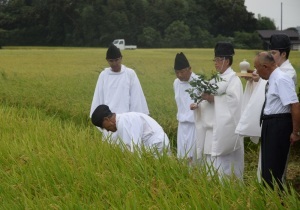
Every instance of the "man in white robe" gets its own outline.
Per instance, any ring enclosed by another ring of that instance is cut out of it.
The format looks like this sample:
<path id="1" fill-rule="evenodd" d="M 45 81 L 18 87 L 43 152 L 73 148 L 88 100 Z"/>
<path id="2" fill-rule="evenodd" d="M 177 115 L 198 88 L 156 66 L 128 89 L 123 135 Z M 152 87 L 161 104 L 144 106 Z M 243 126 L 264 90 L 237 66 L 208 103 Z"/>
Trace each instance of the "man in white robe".
<path id="1" fill-rule="evenodd" d="M 202 100 L 197 109 L 193 104 L 191 107 L 192 109 L 196 108 L 197 150 L 198 159 L 218 171 L 219 176 L 222 177 L 225 175 L 230 176 L 234 175 L 242 180 L 244 169 L 244 148 L 243 139 L 238 135 L 234 133 L 239 120 L 241 112 L 243 89 L 242 84 L 239 78 L 231 68 L 234 52 L 233 46 L 229 43 L 225 42 L 218 42 L 215 48 L 215 66 L 222 80 L 216 83 L 218 87 L 217 94 L 213 95 L 205 93 L 202 93 Z"/>
<path id="2" fill-rule="evenodd" d="M 188 158 L 189 164 L 193 161 L 195 153 L 195 132 L 196 134 L 195 126 L 194 111 L 190 110 L 190 105 L 193 101 L 190 96 L 188 92 L 185 91 L 191 87 L 190 82 L 192 79 L 198 77 L 193 72 L 187 59 L 183 53 L 177 53 L 175 58 L 174 67 L 175 73 L 177 78 L 174 81 L 173 86 L 175 95 L 175 99 L 177 106 L 177 118 L 178 122 L 177 139 L 177 158 Z"/>
<path id="3" fill-rule="evenodd" d="M 241 118 L 236 130 L 236 133 L 242 136 L 246 137 L 250 137 L 251 141 L 258 145 L 261 135 L 261 126 L 259 122 L 260 117 L 263 104 L 265 100 L 265 88 L 267 81 L 259 77 L 256 71 L 252 74 L 252 78 L 248 78 L 247 81 L 244 93 L 243 105 Z M 293 79 L 296 88 L 297 85 L 297 77 L 296 72 L 289 60 L 290 47 L 291 45 L 289 37 L 285 34 L 273 34 L 270 39 L 270 51 L 279 69 L 289 75 L 289 77 Z M 257 173 L 258 180 L 261 181 L 261 152 L 259 152 L 258 168 Z"/>
<path id="4" fill-rule="evenodd" d="M 117 136 L 130 151 L 134 152 L 136 148 L 144 148 L 153 151 L 154 153 L 163 154 L 166 152 L 166 154 L 170 154 L 170 150 L 169 141 L 168 137 L 161 126 L 152 118 L 145 114 L 137 112 L 129 112 L 120 114 L 112 113 L 107 105 L 99 105 L 92 114 L 92 123 L 96 126 L 111 132 L 115 132 Z"/>
<path id="5" fill-rule="evenodd" d="M 135 112 L 139 112 L 149 114 L 148 106 L 140 83 L 138 78 L 134 70 L 129 68 L 122 64 L 122 56 L 120 50 L 115 45 L 111 44 L 107 51 L 106 55 L 106 59 L 111 67 L 105 68 L 100 74 L 95 89 L 90 112 L 90 118 L 94 110 L 101 104 L 105 104 L 112 108 L 116 113 Z M 104 130 L 104 136 L 109 135 Z"/>

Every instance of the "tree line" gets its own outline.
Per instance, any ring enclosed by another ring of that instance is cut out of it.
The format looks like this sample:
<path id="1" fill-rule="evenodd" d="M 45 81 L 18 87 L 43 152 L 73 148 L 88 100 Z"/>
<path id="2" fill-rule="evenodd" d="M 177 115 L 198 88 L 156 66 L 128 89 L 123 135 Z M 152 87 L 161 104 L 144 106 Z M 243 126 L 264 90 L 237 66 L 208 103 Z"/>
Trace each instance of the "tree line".
<path id="1" fill-rule="evenodd" d="M 136 44 L 140 47 L 147 48 L 170 47 L 168 48 L 183 47 L 212 48 L 218 40 L 227 40 L 233 42 L 236 48 L 257 49 L 262 48 L 262 42 L 256 31 L 262 29 L 276 29 L 273 21 L 266 17 L 255 18 L 253 13 L 247 11 L 244 0 L 127 0 L 0 0 L 0 45 L 54 46 L 79 46 L 106 47 L 115 39 L 124 38 L 127 44 Z"/>

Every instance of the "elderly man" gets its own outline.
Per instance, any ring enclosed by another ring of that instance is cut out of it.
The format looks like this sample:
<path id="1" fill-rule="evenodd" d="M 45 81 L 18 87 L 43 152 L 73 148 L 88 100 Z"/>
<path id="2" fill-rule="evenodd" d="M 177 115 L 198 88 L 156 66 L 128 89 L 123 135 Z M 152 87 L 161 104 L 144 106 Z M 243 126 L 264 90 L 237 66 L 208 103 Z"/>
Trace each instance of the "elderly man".
<path id="1" fill-rule="evenodd" d="M 135 112 L 129 112 L 120 114 L 112 113 L 107 105 L 99 105 L 94 111 L 92 115 L 92 122 L 95 126 L 99 127 L 108 131 L 115 132 L 118 138 L 123 141 L 124 145 L 131 151 L 133 152 L 136 147 L 140 148 L 143 147 L 154 150 L 161 154 L 165 151 L 168 153 L 170 152 L 169 141 L 168 137 L 161 126 L 152 118 L 146 114 Z"/>
<path id="2" fill-rule="evenodd" d="M 262 79 L 268 80 L 266 87 L 266 93 L 265 102 L 262 109 L 262 114 L 261 118 L 262 122 L 261 143 L 261 176 L 270 187 L 274 187 L 272 177 L 277 182 L 281 189 L 283 189 L 282 184 L 284 181 L 284 174 L 286 167 L 291 142 L 292 143 L 300 139 L 300 108 L 293 80 L 285 73 L 278 68 L 272 54 L 267 52 L 260 52 L 255 58 L 254 65 L 257 70 L 257 72 Z"/>
<path id="3" fill-rule="evenodd" d="M 216 95 L 213 95 L 205 93 L 202 94 L 202 99 L 204 99 L 199 105 L 197 112 L 197 120 L 196 124 L 197 134 L 197 157 L 205 161 L 209 166 L 213 166 L 218 172 L 221 177 L 225 175 L 231 176 L 234 175 L 242 180 L 244 168 L 244 150 L 243 139 L 238 135 L 234 133 L 241 113 L 243 90 L 242 84 L 239 78 L 231 67 L 233 60 L 234 50 L 231 43 L 223 42 L 218 42 L 215 47 L 215 56 L 214 61 L 216 70 L 218 71 L 219 75 L 222 80 L 216 83 L 218 87 Z"/>
<path id="4" fill-rule="evenodd" d="M 174 67 L 175 73 L 177 78 L 175 79 L 173 84 L 177 109 L 178 130 L 177 133 L 177 157 L 182 158 L 186 157 L 190 164 L 193 160 L 195 155 L 195 132 L 196 134 L 195 126 L 194 111 L 190 110 L 190 105 L 193 101 L 189 94 L 186 90 L 192 87 L 189 82 L 193 79 L 197 77 L 195 73 L 192 72 L 192 69 L 185 55 L 181 52 L 182 53 L 177 53 L 175 58 Z"/>

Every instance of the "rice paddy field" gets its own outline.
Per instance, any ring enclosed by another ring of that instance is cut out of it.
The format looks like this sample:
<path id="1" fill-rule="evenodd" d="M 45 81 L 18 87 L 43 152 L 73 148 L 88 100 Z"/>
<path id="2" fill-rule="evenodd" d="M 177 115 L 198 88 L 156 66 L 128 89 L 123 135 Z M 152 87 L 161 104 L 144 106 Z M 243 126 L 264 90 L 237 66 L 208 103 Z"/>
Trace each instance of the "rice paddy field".
<path id="1" fill-rule="evenodd" d="M 151 116 L 160 123 L 172 141 L 173 156 L 164 156 L 157 158 L 146 152 L 139 155 L 122 150 L 117 146 L 101 140 L 101 134 L 91 123 L 89 117 L 90 107 L 97 79 L 102 69 L 109 66 L 105 59 L 107 49 L 97 48 L 4 47 L 0 52 L 0 209 L 168 209 L 300 209 L 299 195 L 300 191 L 300 170 L 299 143 L 292 147 L 288 170 L 286 190 L 283 194 L 263 187 L 256 179 L 256 172 L 258 156 L 258 146 L 245 139 L 245 173 L 243 183 L 232 178 L 221 182 L 218 178 L 207 174 L 204 168 L 189 168 L 185 160 L 176 160 L 176 134 L 177 130 L 176 107 L 172 85 L 175 78 L 173 67 L 176 53 L 183 52 L 187 57 L 194 72 L 209 74 L 214 71 L 213 58 L 213 49 L 142 49 L 123 51 L 123 64 L 135 70 L 139 78 L 149 106 Z M 239 63 L 245 58 L 253 66 L 254 55 L 259 51 L 251 50 L 237 50 L 234 58 L 233 69 L 239 72 Z M 300 51 L 291 51 L 290 60 L 300 76 Z"/>

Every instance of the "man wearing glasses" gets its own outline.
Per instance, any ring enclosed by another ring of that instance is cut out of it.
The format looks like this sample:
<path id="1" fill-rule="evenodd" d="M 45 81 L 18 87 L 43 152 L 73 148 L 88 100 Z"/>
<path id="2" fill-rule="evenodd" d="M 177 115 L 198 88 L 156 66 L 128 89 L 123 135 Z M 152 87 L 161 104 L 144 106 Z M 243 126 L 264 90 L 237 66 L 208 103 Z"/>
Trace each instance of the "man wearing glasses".
<path id="1" fill-rule="evenodd" d="M 242 104 L 243 88 L 241 81 L 231 67 L 233 60 L 234 50 L 232 44 L 227 42 L 218 42 L 215 47 L 215 53 L 214 64 L 221 80 L 216 83 L 218 87 L 217 94 L 213 95 L 207 93 L 203 93 L 202 96 L 203 101 L 199 105 L 197 109 L 197 120 L 196 124 L 197 132 L 197 156 L 203 164 L 207 164 L 209 168 L 213 168 L 218 171 L 219 177 L 236 176 L 242 180 L 244 168 L 244 149 L 243 140 L 239 135 L 235 134 L 235 130 L 240 117 Z"/>
<path id="2" fill-rule="evenodd" d="M 146 100 L 139 80 L 134 70 L 123 65 L 122 64 L 122 55 L 119 49 L 115 45 L 111 44 L 108 49 L 106 55 L 106 59 L 110 67 L 104 69 L 100 74 L 98 78 L 92 102 L 90 113 L 90 118 L 94 111 L 99 105 L 104 104 L 110 107 L 115 113 L 136 112 L 140 112 L 149 115 L 149 112 Z M 99 128 L 103 132 L 105 138 L 108 134 Z"/>

